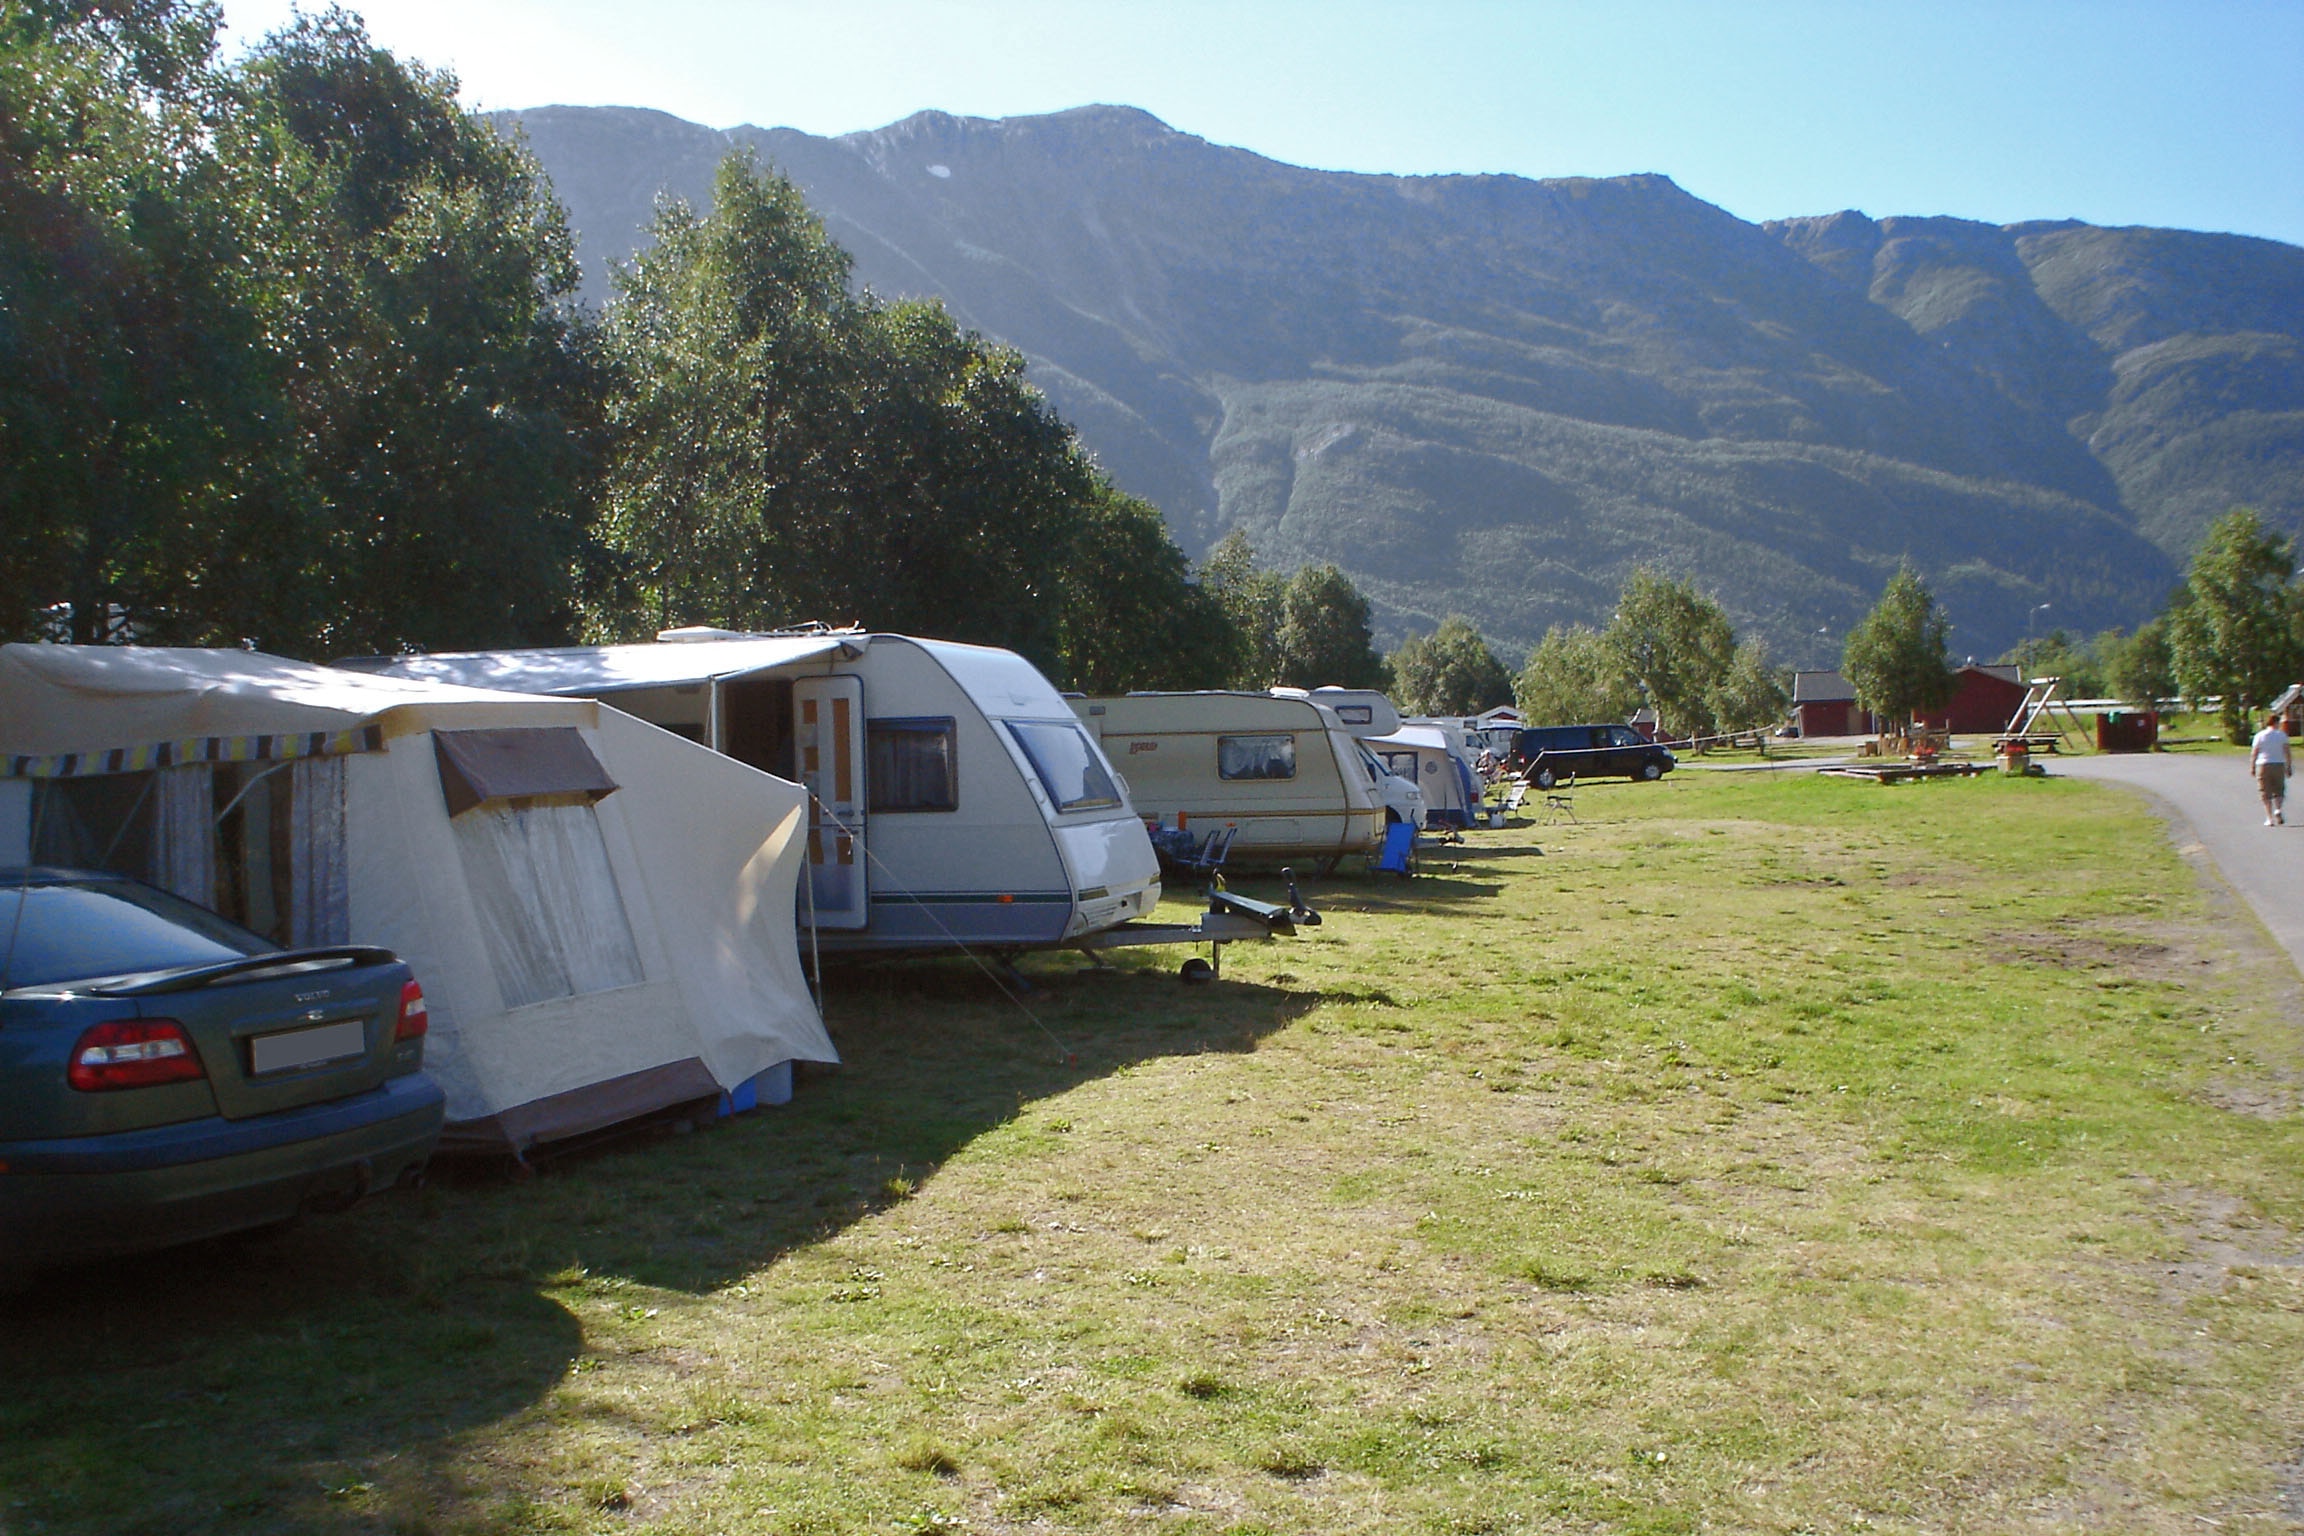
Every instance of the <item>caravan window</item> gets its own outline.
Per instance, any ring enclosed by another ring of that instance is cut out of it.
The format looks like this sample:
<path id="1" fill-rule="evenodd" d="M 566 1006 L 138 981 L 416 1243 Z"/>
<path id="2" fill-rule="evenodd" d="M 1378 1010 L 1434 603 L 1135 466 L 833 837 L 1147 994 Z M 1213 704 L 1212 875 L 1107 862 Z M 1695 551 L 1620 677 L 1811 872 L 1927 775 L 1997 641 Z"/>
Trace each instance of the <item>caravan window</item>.
<path id="1" fill-rule="evenodd" d="M 1218 736 L 1218 768 L 1220 778 L 1226 780 L 1290 780 L 1296 777 L 1295 739 L 1292 735 Z"/>
<path id="2" fill-rule="evenodd" d="M 1335 706 L 1340 722 L 1348 726 L 1355 725 L 1371 725 L 1373 720 L 1373 706 L 1365 704 L 1342 704 Z"/>
<path id="3" fill-rule="evenodd" d="M 955 719 L 947 718 L 868 719 L 866 723 L 868 810 L 872 813 L 957 810 Z"/>
<path id="4" fill-rule="evenodd" d="M 1009 720 L 1004 722 L 1026 755 L 1056 811 L 1063 812 L 1120 806 L 1122 798 L 1113 780 L 1082 728 L 1075 722 Z"/>

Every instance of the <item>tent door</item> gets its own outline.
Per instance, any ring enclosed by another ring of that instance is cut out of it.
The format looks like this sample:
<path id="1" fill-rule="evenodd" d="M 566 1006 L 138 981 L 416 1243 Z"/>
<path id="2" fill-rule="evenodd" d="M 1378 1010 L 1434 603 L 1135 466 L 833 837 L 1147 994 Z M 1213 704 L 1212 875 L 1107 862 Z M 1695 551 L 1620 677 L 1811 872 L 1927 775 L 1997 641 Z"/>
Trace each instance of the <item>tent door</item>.
<path id="1" fill-rule="evenodd" d="M 869 919 L 865 844 L 864 727 L 861 679 L 851 675 L 798 678 L 793 684 L 794 735 L 800 779 L 811 795 L 807 853 L 816 925 L 825 928 L 865 928 Z"/>

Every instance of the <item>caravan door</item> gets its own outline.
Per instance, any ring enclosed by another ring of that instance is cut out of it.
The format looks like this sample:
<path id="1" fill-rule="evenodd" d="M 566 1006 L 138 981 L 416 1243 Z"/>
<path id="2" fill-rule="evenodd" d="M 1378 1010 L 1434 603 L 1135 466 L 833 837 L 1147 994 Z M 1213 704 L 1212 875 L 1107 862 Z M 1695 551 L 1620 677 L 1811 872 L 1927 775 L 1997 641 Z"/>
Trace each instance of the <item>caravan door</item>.
<path id="1" fill-rule="evenodd" d="M 869 915 L 865 844 L 864 729 L 861 679 L 849 674 L 795 679 L 793 686 L 795 743 L 800 779 L 811 795 L 807 854 L 815 924 L 825 928 L 859 929 L 867 926 Z"/>

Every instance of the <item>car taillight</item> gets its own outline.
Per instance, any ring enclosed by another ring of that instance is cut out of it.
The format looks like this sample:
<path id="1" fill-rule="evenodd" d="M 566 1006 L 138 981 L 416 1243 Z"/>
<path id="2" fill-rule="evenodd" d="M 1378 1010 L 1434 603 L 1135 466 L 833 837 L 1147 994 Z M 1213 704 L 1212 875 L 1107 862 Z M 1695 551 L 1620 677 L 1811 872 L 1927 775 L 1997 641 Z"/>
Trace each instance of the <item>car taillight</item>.
<path id="1" fill-rule="evenodd" d="M 403 983 L 398 1014 L 394 1030 L 395 1042 L 420 1038 L 426 1035 L 428 1028 L 428 1009 L 420 984 L 412 978 Z"/>
<path id="2" fill-rule="evenodd" d="M 97 1025 L 84 1032 L 73 1047 L 67 1070 L 68 1085 L 79 1091 L 106 1091 L 201 1079 L 206 1075 L 199 1056 L 181 1023 L 165 1019 L 115 1021 Z"/>

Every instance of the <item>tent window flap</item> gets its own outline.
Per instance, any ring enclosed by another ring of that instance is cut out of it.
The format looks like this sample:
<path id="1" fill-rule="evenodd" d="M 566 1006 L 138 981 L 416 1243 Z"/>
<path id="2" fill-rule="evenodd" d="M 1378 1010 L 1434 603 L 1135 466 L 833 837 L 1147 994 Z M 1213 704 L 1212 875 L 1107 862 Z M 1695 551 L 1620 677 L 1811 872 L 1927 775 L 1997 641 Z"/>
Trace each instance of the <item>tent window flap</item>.
<path id="1" fill-rule="evenodd" d="M 433 732 L 438 769 L 450 816 L 459 816 L 483 803 L 578 795 L 595 802 L 618 788 L 576 727 L 541 728 L 446 731 Z"/>
<path id="2" fill-rule="evenodd" d="M 645 978 L 625 908 L 594 810 L 589 803 L 515 806 L 493 805 L 451 822 L 480 926 L 507 1008 L 638 984 Z"/>

